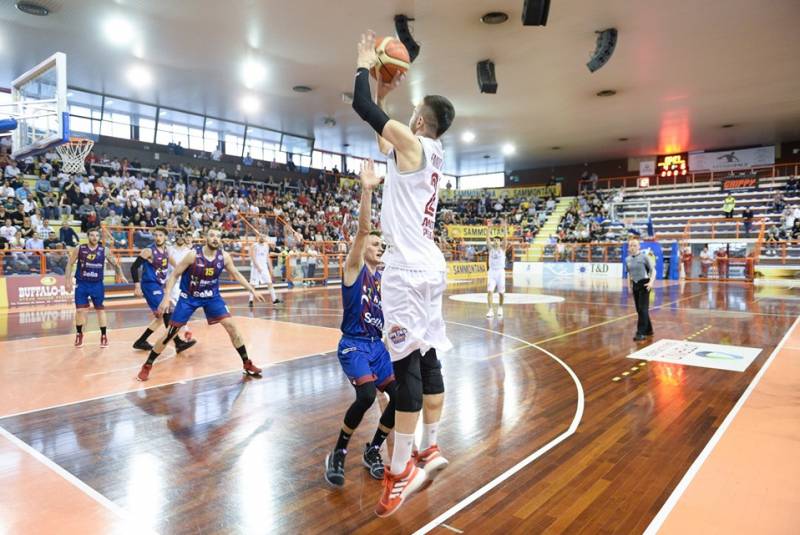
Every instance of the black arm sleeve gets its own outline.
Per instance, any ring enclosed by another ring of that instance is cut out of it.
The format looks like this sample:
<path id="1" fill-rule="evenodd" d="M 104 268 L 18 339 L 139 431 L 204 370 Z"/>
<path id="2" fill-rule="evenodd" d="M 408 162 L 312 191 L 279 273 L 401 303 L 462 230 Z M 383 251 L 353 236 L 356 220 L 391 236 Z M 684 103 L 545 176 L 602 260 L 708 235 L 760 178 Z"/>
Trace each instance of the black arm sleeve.
<path id="1" fill-rule="evenodd" d="M 369 71 L 365 68 L 359 68 L 356 73 L 352 107 L 361 118 L 366 121 L 380 136 L 386 124 L 390 119 L 386 113 L 372 100 L 369 82 Z"/>
<path id="2" fill-rule="evenodd" d="M 140 281 L 139 270 L 142 265 L 147 261 L 139 255 L 134 262 L 131 267 L 131 273 L 132 279 L 134 283 L 138 283 Z"/>

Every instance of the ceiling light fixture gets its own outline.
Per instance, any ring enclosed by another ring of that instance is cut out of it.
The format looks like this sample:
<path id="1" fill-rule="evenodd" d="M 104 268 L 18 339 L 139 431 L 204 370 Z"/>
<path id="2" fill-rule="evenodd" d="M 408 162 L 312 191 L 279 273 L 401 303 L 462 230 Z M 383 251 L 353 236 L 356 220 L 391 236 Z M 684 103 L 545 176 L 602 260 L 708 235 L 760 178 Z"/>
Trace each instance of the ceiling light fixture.
<path id="1" fill-rule="evenodd" d="M 260 102 L 258 98 L 252 95 L 248 95 L 243 97 L 240 101 L 240 105 L 242 109 L 245 113 L 254 113 L 260 110 Z"/>
<path id="2" fill-rule="evenodd" d="M 502 151 L 504 155 L 511 155 L 515 153 L 515 146 L 509 143 L 507 143 L 502 147 Z"/>
<path id="3" fill-rule="evenodd" d="M 37 16 L 46 16 L 49 14 L 49 10 L 47 7 L 37 4 L 33 2 L 24 1 L 20 1 L 16 3 L 16 8 L 20 11 L 27 14 Z"/>
<path id="4" fill-rule="evenodd" d="M 731 128 L 735 126 L 735 124 L 734 124 L 728 123 L 730 124 L 726 124 L 722 125 L 722 128 Z"/>
<path id="5" fill-rule="evenodd" d="M 131 42 L 133 38 L 134 32 L 132 25 L 127 20 L 120 18 L 107 19 L 103 26 L 103 32 L 106 38 L 112 45 L 119 46 L 123 46 Z"/>
<path id="6" fill-rule="evenodd" d="M 266 78 L 267 71 L 265 65 L 261 62 L 252 58 L 248 58 L 242 63 L 241 72 L 241 78 L 244 85 L 247 89 L 252 89 L 261 84 Z"/>
<path id="7" fill-rule="evenodd" d="M 617 139 L 619 140 L 617 141 L 624 142 L 629 140 L 629 138 L 625 137 L 621 137 Z"/>
<path id="8" fill-rule="evenodd" d="M 150 86 L 153 81 L 152 75 L 148 69 L 140 65 L 134 65 L 128 69 L 126 77 L 129 83 L 136 88 L 145 88 Z"/>
<path id="9" fill-rule="evenodd" d="M 501 24 L 507 21 L 509 17 L 507 13 L 501 12 L 490 12 L 483 15 L 480 19 L 484 24 L 490 25 L 494 25 Z"/>
<path id="10" fill-rule="evenodd" d="M 304 93 L 311 92 L 312 88 L 308 86 L 304 85 L 296 85 L 291 89 L 295 92 L 300 93 Z"/>
<path id="11" fill-rule="evenodd" d="M 461 138 L 463 142 L 469 143 L 474 141 L 476 136 L 473 132 L 469 131 L 465 131 L 462 135 Z"/>
<path id="12" fill-rule="evenodd" d="M 608 90 L 602 90 L 596 93 L 596 96 L 601 97 L 608 97 L 613 96 L 617 94 L 616 90 L 606 89 Z"/>

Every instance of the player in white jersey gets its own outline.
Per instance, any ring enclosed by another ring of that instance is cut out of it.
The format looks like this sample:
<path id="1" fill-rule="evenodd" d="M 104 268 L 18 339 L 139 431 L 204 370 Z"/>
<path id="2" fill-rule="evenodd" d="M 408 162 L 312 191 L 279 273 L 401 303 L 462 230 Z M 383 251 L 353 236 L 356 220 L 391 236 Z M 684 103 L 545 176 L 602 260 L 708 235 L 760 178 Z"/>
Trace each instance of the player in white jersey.
<path id="1" fill-rule="evenodd" d="M 278 304 L 282 302 L 276 295 L 272 281 L 271 270 L 271 262 L 269 257 L 270 249 L 265 237 L 263 234 L 259 234 L 256 242 L 250 249 L 249 255 L 251 263 L 250 268 L 250 284 L 255 287 L 266 284 L 269 289 L 273 304 Z M 254 299 L 252 293 L 249 298 L 249 306 L 253 307 Z"/>
<path id="2" fill-rule="evenodd" d="M 444 96 L 428 95 L 416 107 L 408 126 L 389 118 L 383 109 L 383 99 L 402 79 L 397 79 L 390 83 L 379 83 L 377 104 L 371 99 L 368 71 L 377 65 L 374 32 L 362 36 L 358 49 L 358 68 L 355 79 L 353 109 L 376 131 L 381 151 L 388 156 L 381 214 L 381 227 L 387 246 L 382 259 L 385 266 L 381 284 L 386 346 L 392 359 L 398 388 L 396 407 L 395 438 L 391 464 L 384 474 L 383 492 L 375 511 L 381 517 L 393 514 L 406 499 L 448 464 L 437 446 L 437 435 L 444 397 L 444 386 L 438 352 L 448 351 L 452 346 L 446 335 L 442 311 L 442 299 L 446 284 L 446 264 L 443 255 L 434 242 L 434 227 L 438 198 L 438 188 L 444 165 L 441 137 L 451 124 L 455 115 L 453 105 Z M 423 412 L 423 435 L 420 451 L 414 452 L 414 435 L 420 411 Z"/>
<path id="3" fill-rule="evenodd" d="M 488 267 L 487 300 L 489 309 L 486 315 L 487 319 L 496 316 L 493 307 L 493 294 L 496 290 L 499 295 L 499 304 L 496 314 L 498 318 L 503 318 L 503 313 L 504 295 L 506 290 L 505 281 L 505 275 L 506 254 L 508 247 L 508 225 L 504 220 L 503 233 L 502 238 L 499 236 L 491 236 L 493 227 L 491 221 L 488 224 L 486 241 L 488 257 Z"/>
<path id="4" fill-rule="evenodd" d="M 170 268 L 169 273 L 181 262 L 188 252 L 192 250 L 191 246 L 184 233 L 181 231 L 176 234 L 174 246 L 168 248 L 168 252 L 170 261 Z M 180 297 L 180 285 L 177 284 L 171 289 L 170 300 L 171 309 L 174 309 Z M 184 331 L 184 339 L 188 341 L 192 339 L 192 333 L 188 323 L 177 332 Z"/>

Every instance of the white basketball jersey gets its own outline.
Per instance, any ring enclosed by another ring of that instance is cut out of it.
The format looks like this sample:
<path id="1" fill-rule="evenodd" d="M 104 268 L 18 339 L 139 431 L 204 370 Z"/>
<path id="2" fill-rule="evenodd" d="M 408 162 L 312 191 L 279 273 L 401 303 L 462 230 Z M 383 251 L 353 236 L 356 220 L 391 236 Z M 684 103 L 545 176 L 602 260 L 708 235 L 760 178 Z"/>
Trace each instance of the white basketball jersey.
<path id="1" fill-rule="evenodd" d="M 384 182 L 381 215 L 381 228 L 387 247 L 382 259 L 384 265 L 411 270 L 423 270 L 446 271 L 446 263 L 443 255 L 434 240 L 434 226 L 438 201 L 438 185 L 442 175 L 443 163 L 443 149 L 440 141 L 418 136 L 423 148 L 423 160 L 419 170 L 406 173 L 398 171 L 393 150 L 389 155 L 387 163 L 387 174 Z"/>
<path id="2" fill-rule="evenodd" d="M 253 246 L 255 262 L 260 266 L 264 266 L 267 264 L 269 255 L 269 246 L 265 243 L 266 244 L 255 243 Z"/>
<path id="3" fill-rule="evenodd" d="M 505 271 L 505 262 L 506 258 L 505 251 L 501 248 L 493 248 L 489 247 L 489 271 Z"/>
<path id="4" fill-rule="evenodd" d="M 177 247 L 173 246 L 168 248 L 168 255 L 177 266 L 183 259 L 192 249 L 186 246 L 182 247 Z M 174 269 L 171 265 L 168 272 L 171 274 Z M 176 286 L 176 288 L 179 284 L 179 280 Z"/>

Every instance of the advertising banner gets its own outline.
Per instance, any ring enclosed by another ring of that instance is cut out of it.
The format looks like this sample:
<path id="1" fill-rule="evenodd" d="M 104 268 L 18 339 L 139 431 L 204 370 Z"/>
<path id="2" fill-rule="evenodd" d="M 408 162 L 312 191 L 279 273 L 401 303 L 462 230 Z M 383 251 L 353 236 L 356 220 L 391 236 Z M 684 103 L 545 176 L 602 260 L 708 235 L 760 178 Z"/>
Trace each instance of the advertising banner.
<path id="1" fill-rule="evenodd" d="M 728 178 L 722 179 L 721 184 L 721 191 L 738 191 L 754 189 L 758 187 L 759 182 L 757 176 L 752 176 L 754 177 Z"/>
<path id="2" fill-rule="evenodd" d="M 480 278 L 487 276 L 487 266 L 485 262 L 447 262 L 448 273 L 447 276 L 448 280 L 460 280 Z"/>
<path id="3" fill-rule="evenodd" d="M 747 169 L 755 167 L 774 165 L 775 161 L 775 146 L 768 146 L 737 150 L 726 151 L 689 153 L 689 168 L 693 171 L 733 171 Z"/>
<path id="4" fill-rule="evenodd" d="M 49 274 L 51 275 L 16 275 L 4 277 L 5 285 L 6 302 L 0 302 L 0 306 L 10 307 L 21 306 L 35 306 L 72 303 L 74 294 L 67 292 L 64 286 L 65 280 L 61 275 Z"/>
<path id="5" fill-rule="evenodd" d="M 639 163 L 639 175 L 642 177 L 653 177 L 656 173 L 656 159 L 641 161 Z"/>
<path id="6" fill-rule="evenodd" d="M 629 355 L 628 358 L 709 368 L 739 372 L 744 372 L 763 349 L 755 348 L 705 343 L 682 340 L 661 339 L 645 348 Z"/>
<path id="7" fill-rule="evenodd" d="M 446 225 L 448 238 L 453 239 L 476 240 L 485 240 L 487 236 L 487 232 L 490 227 L 477 225 Z M 503 227 L 494 225 L 491 229 L 491 236 L 498 236 L 502 237 L 503 233 Z M 513 236 L 516 227 L 509 225 L 507 236 L 509 238 Z"/>
<path id="8" fill-rule="evenodd" d="M 493 188 L 481 189 L 459 190 L 445 190 L 440 192 L 441 198 L 446 199 L 476 197 L 481 197 L 488 196 L 492 198 L 512 198 L 520 196 L 523 197 L 532 197 L 534 194 L 540 198 L 548 197 L 552 194 L 556 196 L 561 196 L 561 184 L 548 185 L 505 188 Z"/>
<path id="9" fill-rule="evenodd" d="M 621 279 L 623 270 L 622 263 L 582 262 L 515 262 L 513 270 L 515 275 L 526 273 L 544 279 L 580 279 L 584 278 L 601 279 Z"/>

